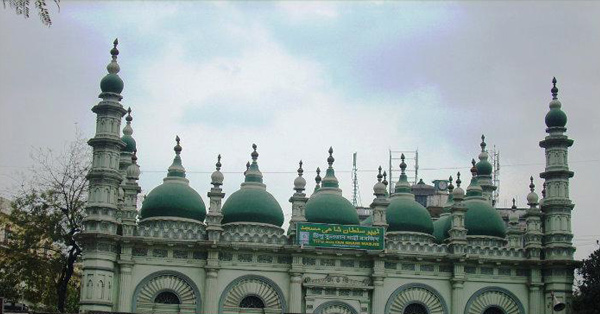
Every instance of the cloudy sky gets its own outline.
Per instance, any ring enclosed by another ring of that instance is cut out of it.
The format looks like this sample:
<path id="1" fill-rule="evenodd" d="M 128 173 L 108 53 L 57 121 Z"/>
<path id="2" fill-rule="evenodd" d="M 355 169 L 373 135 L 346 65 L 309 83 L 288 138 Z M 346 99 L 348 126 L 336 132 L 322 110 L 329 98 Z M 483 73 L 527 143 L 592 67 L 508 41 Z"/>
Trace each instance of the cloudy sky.
<path id="1" fill-rule="evenodd" d="M 174 135 L 182 137 L 182 158 L 192 185 L 205 199 L 217 154 L 223 154 L 224 188 L 228 195 L 238 189 L 253 143 L 257 144 L 265 183 L 289 216 L 293 181 L 298 160 L 303 159 L 309 189 L 313 189 L 314 168 L 325 167 L 328 147 L 333 145 L 336 169 L 345 197 L 351 198 L 352 152 L 357 152 L 362 205 L 370 205 L 377 165 L 387 167 L 389 150 L 419 150 L 420 177 L 426 182 L 446 178 L 459 170 L 466 173 L 472 158 L 477 158 L 481 133 L 486 135 L 489 149 L 495 146 L 500 153 L 500 206 L 508 206 L 513 196 L 524 207 L 529 175 L 540 188 L 539 174 L 544 168 L 544 151 L 537 144 L 545 135 L 544 117 L 548 109 L 552 76 L 558 77 L 559 97 L 569 118 L 568 135 L 576 141 L 569 155 L 575 176 L 571 181 L 571 197 L 574 203 L 573 222 L 578 258 L 586 257 L 595 247 L 600 219 L 596 194 L 600 177 L 599 110 L 600 62 L 600 3 L 586 2 L 366 2 L 224 2 L 61 2 L 60 12 L 50 3 L 53 25 L 45 28 L 35 16 L 25 19 L 8 9 L 0 10 L 0 184 L 3 195 L 10 195 L 10 189 L 18 180 L 17 172 L 28 168 L 33 147 L 60 149 L 81 130 L 85 137 L 93 137 L 95 117 L 90 110 L 98 101 L 99 81 L 105 74 L 113 39 L 119 37 L 121 76 L 125 83 L 123 106 L 132 108 L 144 194 L 160 183 L 173 157 Z"/>

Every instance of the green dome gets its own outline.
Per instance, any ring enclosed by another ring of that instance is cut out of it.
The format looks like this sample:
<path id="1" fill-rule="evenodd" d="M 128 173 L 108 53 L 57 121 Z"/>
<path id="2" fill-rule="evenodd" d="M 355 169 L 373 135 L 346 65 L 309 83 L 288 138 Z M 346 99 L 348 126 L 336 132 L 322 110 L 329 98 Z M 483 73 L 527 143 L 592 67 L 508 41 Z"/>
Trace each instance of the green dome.
<path id="1" fill-rule="evenodd" d="M 399 231 L 418 232 L 422 233 L 433 234 L 433 224 L 429 213 L 427 209 L 413 199 L 406 197 L 399 197 L 397 198 L 392 198 L 386 212 L 386 218 L 389 226 L 387 231 Z"/>
<path id="2" fill-rule="evenodd" d="M 357 210 L 349 201 L 339 194 L 329 193 L 325 189 L 327 188 L 321 188 L 318 192 L 311 197 L 306 204 L 305 214 L 307 221 L 315 223 L 344 224 L 342 225 L 359 225 L 359 220 Z"/>
<path id="3" fill-rule="evenodd" d="M 102 93 L 103 92 L 108 92 L 120 94 L 122 91 L 124 87 L 124 83 L 123 81 L 117 74 L 109 73 L 102 79 L 100 85 Z"/>
<path id="4" fill-rule="evenodd" d="M 153 189 L 144 199 L 140 213 L 140 218 L 143 219 L 154 217 L 175 217 L 191 219 L 203 221 L 206 215 L 206 208 L 202 199 L 198 193 L 187 184 L 179 182 L 166 182 Z"/>
<path id="5" fill-rule="evenodd" d="M 134 138 L 130 135 L 124 135 L 121 139 L 126 145 L 123 149 L 123 151 L 130 152 L 134 152 L 136 149 L 136 142 Z"/>
<path id="6" fill-rule="evenodd" d="M 545 119 L 545 123 L 549 128 L 552 127 L 565 127 L 565 126 L 567 122 L 567 117 L 564 111 L 563 111 L 559 108 L 553 108 L 546 114 Z"/>
<path id="7" fill-rule="evenodd" d="M 491 163 L 486 160 L 479 160 L 481 161 L 477 162 L 476 167 L 478 175 L 491 175 L 493 171 L 493 168 Z"/>
<path id="8" fill-rule="evenodd" d="M 230 195 L 225 202 L 222 209 L 223 218 L 222 223 L 243 222 L 253 222 L 271 224 L 281 227 L 284 220 L 283 212 L 279 204 L 271 194 L 265 190 L 261 189 L 248 188 L 239 190 Z"/>
<path id="9" fill-rule="evenodd" d="M 504 238 L 506 233 L 504 222 L 499 213 L 486 201 L 482 199 L 465 199 L 464 204 L 467 209 L 465 216 L 465 228 L 468 230 L 467 235 L 492 236 Z"/>
<path id="10" fill-rule="evenodd" d="M 436 242 L 440 243 L 444 242 L 442 241 L 450 236 L 449 235 L 448 231 L 450 230 L 451 226 L 451 218 L 450 220 L 451 215 L 447 215 L 441 217 L 437 220 L 433 222 L 433 227 L 434 229 L 433 234 L 436 238 Z"/>

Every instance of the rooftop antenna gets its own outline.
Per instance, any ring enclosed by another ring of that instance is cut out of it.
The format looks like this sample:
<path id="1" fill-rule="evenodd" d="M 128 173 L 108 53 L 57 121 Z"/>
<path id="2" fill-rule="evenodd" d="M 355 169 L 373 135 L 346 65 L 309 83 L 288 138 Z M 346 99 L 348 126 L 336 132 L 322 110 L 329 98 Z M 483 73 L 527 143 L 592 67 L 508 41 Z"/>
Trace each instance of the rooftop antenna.
<path id="1" fill-rule="evenodd" d="M 491 154 L 493 168 L 492 179 L 493 185 L 497 188 L 493 191 L 492 198 L 492 204 L 494 207 L 497 203 L 499 198 L 500 184 L 499 174 L 500 170 L 500 164 L 499 151 L 497 150 L 495 144 L 492 150 L 490 156 Z"/>
<path id="2" fill-rule="evenodd" d="M 353 152 L 353 161 L 352 176 L 353 192 L 352 203 L 354 207 L 362 207 L 362 205 L 359 188 L 357 173 L 358 172 L 357 167 L 357 152 Z"/>

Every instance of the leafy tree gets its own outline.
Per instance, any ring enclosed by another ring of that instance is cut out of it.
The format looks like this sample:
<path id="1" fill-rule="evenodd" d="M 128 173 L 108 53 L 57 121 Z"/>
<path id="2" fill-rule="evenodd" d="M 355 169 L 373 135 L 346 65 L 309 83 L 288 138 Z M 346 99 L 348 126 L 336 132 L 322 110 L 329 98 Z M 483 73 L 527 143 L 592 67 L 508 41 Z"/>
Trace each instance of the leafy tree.
<path id="1" fill-rule="evenodd" d="M 573 301 L 573 309 L 576 314 L 600 314 L 600 244 L 599 247 L 591 254 L 589 258 L 584 260 L 581 267 L 578 271 L 578 273 L 581 277 L 577 285 L 577 289 Z"/>
<path id="2" fill-rule="evenodd" d="M 24 183 L 12 203 L 12 211 L 8 217 L 8 222 L 11 226 L 11 237 L 4 246 L 0 247 L 0 294 L 13 299 L 23 298 L 40 306 L 42 310 L 77 311 L 72 294 L 79 294 L 76 262 L 82 251 L 74 239 L 80 231 L 83 210 L 86 201 L 87 181 L 85 177 L 90 167 L 89 148 L 81 138 L 67 146 L 64 152 L 57 156 L 52 151 L 39 149 L 33 154 L 34 167 L 28 182 Z"/>
<path id="3" fill-rule="evenodd" d="M 7 4 L 14 9 L 17 15 L 22 15 L 26 18 L 29 18 L 31 4 L 32 0 L 2 0 L 3 2 L 4 8 L 6 8 Z M 50 16 L 47 5 L 46 0 L 33 0 L 33 4 L 35 8 L 38 12 L 39 17 L 43 24 L 47 26 L 51 26 L 52 22 Z M 60 10 L 59 4 L 60 0 L 52 0 L 57 6 Z"/>

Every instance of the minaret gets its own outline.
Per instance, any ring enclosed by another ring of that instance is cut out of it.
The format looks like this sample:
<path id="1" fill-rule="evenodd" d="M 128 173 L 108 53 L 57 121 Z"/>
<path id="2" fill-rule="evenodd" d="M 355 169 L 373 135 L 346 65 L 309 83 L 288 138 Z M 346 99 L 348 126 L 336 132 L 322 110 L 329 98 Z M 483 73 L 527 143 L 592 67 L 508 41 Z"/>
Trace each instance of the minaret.
<path id="1" fill-rule="evenodd" d="M 552 260 L 552 264 L 547 267 L 543 278 L 544 284 L 544 304 L 552 304 L 554 297 L 567 304 L 571 304 L 574 271 L 573 256 L 575 249 L 572 244 L 573 235 L 571 229 L 571 212 L 574 206 L 569 197 L 569 180 L 573 175 L 568 166 L 568 148 L 573 145 L 573 140 L 567 137 L 566 130 L 567 116 L 561 109 L 561 104 L 557 96 L 558 90 L 555 77 L 552 82 L 553 86 L 551 90 L 552 99 L 549 105 L 550 109 L 545 118 L 547 136 L 538 144 L 545 149 L 546 163 L 545 171 L 540 174 L 541 178 L 545 180 L 546 191 L 541 210 L 544 214 L 543 227 L 544 231 L 543 242 L 543 259 Z"/>
<path id="2" fill-rule="evenodd" d="M 517 209 L 516 205 L 516 201 L 513 197 L 512 202 L 511 212 L 509 214 L 509 219 L 507 233 L 508 245 L 512 248 L 522 248 L 522 232 L 519 227 L 519 216 L 516 211 Z"/>
<path id="3" fill-rule="evenodd" d="M 297 171 L 298 177 L 294 181 L 294 188 L 295 192 L 289 201 L 292 205 L 292 215 L 287 233 L 290 238 L 290 243 L 296 243 L 295 239 L 297 224 L 299 222 L 306 222 L 305 213 L 305 206 L 308 199 L 304 192 L 306 185 L 306 181 L 303 176 L 303 163 L 301 159 L 299 162 L 299 167 Z"/>
<path id="4" fill-rule="evenodd" d="M 457 173 L 456 188 L 452 191 L 453 203 L 451 210 L 451 228 L 449 231 L 449 245 L 451 250 L 454 255 L 462 255 L 466 253 L 465 251 L 467 243 L 467 230 L 465 227 L 465 216 L 467 209 L 463 203 L 465 196 L 465 191 L 459 186 L 461 185 L 460 172 Z"/>
<path id="5" fill-rule="evenodd" d="M 565 135 L 566 129 L 567 116 L 561 109 L 561 104 L 557 97 L 558 90 L 555 77 L 552 82 L 554 86 L 551 90 L 552 100 L 549 105 L 550 109 L 545 118 L 547 136 L 538 144 L 545 149 L 546 163 L 545 171 L 540 174 L 541 179 L 545 179 L 546 189 L 542 210 L 545 214 L 544 223 L 544 249 L 545 259 L 560 260 L 573 260 L 574 249 L 572 242 L 573 235 L 571 229 L 571 212 L 574 206 L 569 198 L 569 180 L 573 175 L 568 166 L 568 149 L 574 142 Z"/>
<path id="6" fill-rule="evenodd" d="M 525 215 L 526 223 L 526 231 L 524 241 L 527 258 L 535 260 L 539 260 L 542 246 L 542 228 L 541 220 L 542 214 L 538 207 L 538 195 L 534 192 L 535 186 L 533 182 L 533 177 L 530 177 L 530 192 L 527 196 L 527 199 L 529 207 Z"/>
<path id="7" fill-rule="evenodd" d="M 118 202 L 118 193 L 123 177 L 119 170 L 120 154 L 125 145 L 119 135 L 121 119 L 127 112 L 120 103 L 124 83 L 118 75 L 120 69 L 116 59 L 119 53 L 117 47 L 118 41 L 114 40 L 114 46 L 111 50 L 112 60 L 107 67 L 108 73 L 101 81 L 101 101 L 91 109 L 97 116 L 95 137 L 89 140 L 88 144 L 93 147 L 93 160 L 91 169 L 87 176 L 89 183 L 89 196 L 85 211 L 85 217 L 82 221 L 83 229 L 79 237 L 81 243 L 83 247 L 83 266 L 81 304 L 81 311 L 112 311 L 114 303 L 113 296 L 115 262 L 117 258 L 117 236 L 118 223 L 116 215 Z"/>
<path id="8" fill-rule="evenodd" d="M 133 153 L 137 150 L 136 143 L 135 139 L 132 137 L 133 131 L 131 124 L 133 118 L 131 115 L 132 110 L 128 107 L 127 112 L 126 121 L 126 125 L 123 129 L 123 135 L 120 139 L 125 143 L 125 147 L 121 150 L 120 157 L 119 168 L 124 178 L 125 178 L 127 169 L 132 163 L 132 159 Z"/>
<path id="9" fill-rule="evenodd" d="M 134 232 L 136 225 L 138 195 L 141 191 L 141 188 L 138 183 L 140 172 L 140 168 L 137 162 L 137 150 L 135 150 L 131 158 L 132 162 L 126 170 L 125 179 L 122 185 L 122 188 L 124 192 L 124 201 L 121 214 L 122 224 L 122 236 L 134 236 Z"/>
<path id="10" fill-rule="evenodd" d="M 493 201 L 493 194 L 496 189 L 493 183 L 492 178 L 493 166 L 488 160 L 489 156 L 486 148 L 485 135 L 482 135 L 481 138 L 481 144 L 480 142 L 481 151 L 478 157 L 479 161 L 476 165 L 478 175 L 477 180 L 482 189 L 482 193 L 484 198 L 489 201 L 492 206 L 494 206 Z"/>
<path id="11" fill-rule="evenodd" d="M 216 169 L 211 176 L 211 183 L 213 186 L 207 195 L 210 201 L 209 211 L 206 218 L 208 238 L 211 241 L 220 241 L 220 236 L 223 230 L 221 226 L 221 221 L 223 217 L 221 210 L 221 203 L 225 195 L 222 191 L 221 185 L 223 184 L 224 177 L 220 170 L 222 165 L 221 162 L 221 155 L 219 154 L 217 158 Z"/>
<path id="12" fill-rule="evenodd" d="M 386 210 L 390 202 L 386 196 L 387 191 L 386 186 L 382 181 L 383 176 L 382 173 L 382 168 L 380 165 L 378 169 L 377 182 L 373 188 L 375 198 L 371 204 L 373 219 L 373 227 L 382 227 L 387 229 L 388 225 L 386 219 Z"/>

